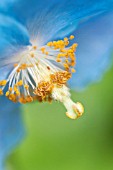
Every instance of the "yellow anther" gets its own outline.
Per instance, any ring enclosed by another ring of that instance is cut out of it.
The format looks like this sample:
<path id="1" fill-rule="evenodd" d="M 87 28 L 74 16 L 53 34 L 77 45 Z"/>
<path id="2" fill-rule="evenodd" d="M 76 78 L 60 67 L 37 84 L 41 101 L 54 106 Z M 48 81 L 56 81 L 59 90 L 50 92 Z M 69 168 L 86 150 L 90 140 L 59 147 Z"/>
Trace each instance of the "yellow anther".
<path id="1" fill-rule="evenodd" d="M 13 90 L 11 86 L 9 89 L 10 92 Z"/>
<path id="2" fill-rule="evenodd" d="M 69 62 L 66 58 L 65 62 L 68 64 Z"/>
<path id="3" fill-rule="evenodd" d="M 66 57 L 67 55 L 67 53 L 62 53 L 62 57 Z"/>
<path id="4" fill-rule="evenodd" d="M 39 83 L 37 88 L 34 90 L 34 94 L 37 96 L 39 101 L 46 101 L 47 100 L 48 102 L 48 96 L 49 98 L 52 92 L 53 87 L 54 87 L 52 83 L 50 82 L 43 81 Z"/>
<path id="5" fill-rule="evenodd" d="M 45 54 L 48 55 L 50 53 L 46 51 Z"/>
<path id="6" fill-rule="evenodd" d="M 27 102 L 32 102 L 33 100 L 34 99 L 30 96 L 27 96 L 26 99 Z"/>
<path id="7" fill-rule="evenodd" d="M 57 62 L 61 62 L 61 59 L 59 58 L 56 59 Z"/>
<path id="8" fill-rule="evenodd" d="M 10 100 L 14 102 L 17 102 L 16 97 L 16 95 L 15 94 L 11 94 L 8 96 L 9 100 Z"/>
<path id="9" fill-rule="evenodd" d="M 19 102 L 23 104 L 26 104 L 27 102 L 25 98 L 26 97 L 20 97 Z"/>
<path id="10" fill-rule="evenodd" d="M 53 45 L 53 43 L 52 42 L 49 42 L 48 41 L 47 46 L 52 47 Z"/>
<path id="11" fill-rule="evenodd" d="M 34 65 L 33 64 L 29 64 L 29 65 L 26 66 L 28 67 L 34 67 Z"/>
<path id="12" fill-rule="evenodd" d="M 59 45 L 64 46 L 64 41 L 63 40 L 59 40 L 58 43 Z"/>
<path id="13" fill-rule="evenodd" d="M 18 74 L 21 70 L 19 67 L 17 70 Z"/>
<path id="14" fill-rule="evenodd" d="M 23 81 L 21 79 L 18 83 L 17 81 L 17 86 L 22 86 L 23 85 Z"/>
<path id="15" fill-rule="evenodd" d="M 69 41 L 66 41 L 65 44 L 65 46 L 68 46 L 69 45 Z"/>
<path id="16" fill-rule="evenodd" d="M 71 75 L 72 74 L 66 71 L 64 72 L 58 72 L 55 74 L 51 74 L 50 76 L 51 82 L 54 84 L 58 84 L 56 85 L 62 86 L 64 83 L 65 85 L 68 80 L 69 79 L 70 79 Z"/>
<path id="17" fill-rule="evenodd" d="M 70 37 L 70 41 L 71 40 L 75 38 L 74 35 L 71 35 Z"/>
<path id="18" fill-rule="evenodd" d="M 16 92 L 15 92 L 17 96 L 20 96 L 20 93 L 18 89 Z"/>
<path id="19" fill-rule="evenodd" d="M 9 96 L 10 92 L 8 90 L 5 95 L 7 98 Z"/>
<path id="20" fill-rule="evenodd" d="M 69 48 L 68 53 L 73 53 L 73 51 L 74 50 L 70 49 Z"/>
<path id="21" fill-rule="evenodd" d="M 64 41 L 68 41 L 68 38 L 66 37 L 65 36 Z"/>
<path id="22" fill-rule="evenodd" d="M 72 73 L 75 73 L 76 71 L 73 67 L 71 70 Z"/>
<path id="23" fill-rule="evenodd" d="M 13 91 L 14 90 L 16 92 L 18 90 L 17 85 L 14 85 Z"/>
<path id="24" fill-rule="evenodd" d="M 0 90 L 0 96 L 4 95 L 3 94 L 3 90 L 1 88 Z"/>
<path id="25" fill-rule="evenodd" d="M 37 46 L 33 46 L 33 49 L 36 50 L 37 48 Z"/>
<path id="26" fill-rule="evenodd" d="M 33 59 L 35 56 L 36 55 L 32 52 L 31 51 L 30 55 Z"/>
<path id="27" fill-rule="evenodd" d="M 69 64 L 73 67 L 74 67 L 76 63 L 74 62 L 76 61 L 73 61 Z"/>
<path id="28" fill-rule="evenodd" d="M 24 69 L 23 70 L 27 68 L 27 64 L 26 63 L 22 63 L 24 64 L 21 64 L 20 69 Z"/>
<path id="29" fill-rule="evenodd" d="M 0 81 L 0 86 L 5 86 L 7 84 L 7 80 L 4 80 Z"/>
<path id="30" fill-rule="evenodd" d="M 76 50 L 76 49 L 78 45 L 79 44 L 75 43 L 72 45 L 72 49 L 75 50 Z"/>
<path id="31" fill-rule="evenodd" d="M 16 63 L 15 62 L 14 67 L 17 67 L 19 65 Z"/>
<path id="32" fill-rule="evenodd" d="M 68 70 L 69 69 L 69 65 L 66 63 L 63 64 L 65 69 Z"/>
<path id="33" fill-rule="evenodd" d="M 29 85 L 24 85 L 25 89 L 28 90 L 29 89 Z"/>
<path id="34" fill-rule="evenodd" d="M 57 46 L 57 42 L 55 41 L 53 41 L 53 46 Z"/>
<path id="35" fill-rule="evenodd" d="M 43 54 L 45 51 L 45 47 L 43 47 L 40 49 L 42 52 Z"/>
<path id="36" fill-rule="evenodd" d="M 57 58 L 63 57 L 61 56 L 64 54 L 60 53 L 57 55 Z"/>
<path id="37" fill-rule="evenodd" d="M 60 48 L 60 52 L 66 52 L 66 50 L 62 48 L 61 50 Z"/>

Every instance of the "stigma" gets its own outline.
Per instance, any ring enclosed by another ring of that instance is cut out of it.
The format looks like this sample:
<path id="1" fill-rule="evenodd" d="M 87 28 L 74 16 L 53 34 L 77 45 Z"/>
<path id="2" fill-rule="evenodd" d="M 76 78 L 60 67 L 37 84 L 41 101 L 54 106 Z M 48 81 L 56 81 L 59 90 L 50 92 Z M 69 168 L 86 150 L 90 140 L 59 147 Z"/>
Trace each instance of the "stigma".
<path id="1" fill-rule="evenodd" d="M 45 46 L 39 47 L 36 45 L 29 46 L 26 50 L 19 54 L 19 60 L 18 62 L 14 64 L 13 68 L 8 77 L 6 80 L 1 80 L 0 83 L 0 96 L 4 95 L 10 100 L 15 103 L 19 102 L 23 104 L 29 103 L 34 101 L 45 102 L 59 101 L 60 102 L 65 106 L 66 110 L 66 114 L 69 118 L 74 119 L 78 118 L 79 117 L 83 114 L 84 110 L 82 104 L 78 102 L 76 103 L 71 100 L 71 96 L 69 88 L 67 86 L 67 82 L 72 76 L 72 75 L 75 71 L 74 66 L 75 68 L 76 60 L 75 54 L 77 46 L 77 43 L 72 44 L 71 46 L 69 45 L 71 40 L 75 38 L 72 34 L 69 38 L 66 37 L 62 40 L 48 42 Z"/>

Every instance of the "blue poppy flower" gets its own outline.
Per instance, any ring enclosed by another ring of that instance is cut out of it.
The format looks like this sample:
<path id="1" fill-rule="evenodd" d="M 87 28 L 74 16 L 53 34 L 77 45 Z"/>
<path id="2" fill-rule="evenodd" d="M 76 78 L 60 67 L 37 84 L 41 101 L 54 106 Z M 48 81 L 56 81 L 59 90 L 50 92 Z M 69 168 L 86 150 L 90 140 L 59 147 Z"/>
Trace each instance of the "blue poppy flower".
<path id="1" fill-rule="evenodd" d="M 100 0 L 96 1 L 82 0 L 69 0 L 71 1 L 63 0 L 53 1 L 46 0 L 42 1 L 32 0 L 33 1 L 25 0 L 4 0 L 0 5 L 0 49 L 1 53 L 0 58 L 1 59 L 0 66 L 0 94 L 5 94 L 7 98 L 15 102 L 19 101 L 23 103 L 31 102 L 33 100 L 37 100 L 42 101 L 46 100 L 50 101 L 53 99 L 63 102 L 67 110 L 66 115 L 71 118 L 74 119 L 83 114 L 83 106 L 79 103 L 74 103 L 70 98 L 69 90 L 65 85 L 66 81 L 71 77 L 70 71 L 74 72 L 74 63 L 75 65 L 74 53 L 77 47 L 77 73 L 72 75 L 74 76 L 70 80 L 70 85 L 74 88 L 78 89 L 82 88 L 91 82 L 98 80 L 110 63 L 110 54 L 112 50 L 112 46 L 113 14 L 112 10 L 113 6 L 113 0 Z M 18 104 L 13 104 L 4 97 L 0 97 L 1 104 L 0 123 L 0 169 L 2 170 L 3 162 L 5 158 L 11 149 L 21 138 L 24 134 L 20 109 Z M 73 40 L 75 35 L 75 40 L 79 45 L 79 47 Z M 71 33 L 74 36 L 70 36 Z M 65 67 L 66 71 L 63 71 Z"/>

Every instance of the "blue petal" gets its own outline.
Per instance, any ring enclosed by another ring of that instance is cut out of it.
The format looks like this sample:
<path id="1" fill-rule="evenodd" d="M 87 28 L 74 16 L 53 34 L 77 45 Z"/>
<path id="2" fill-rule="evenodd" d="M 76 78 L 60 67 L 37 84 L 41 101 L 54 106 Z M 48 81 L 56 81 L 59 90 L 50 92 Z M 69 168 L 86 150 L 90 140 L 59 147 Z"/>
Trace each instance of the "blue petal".
<path id="1" fill-rule="evenodd" d="M 4 67 L 4 63 L 6 63 L 10 64 L 10 59 L 8 59 L 14 55 L 14 54 L 20 50 L 22 50 L 23 47 L 29 44 L 29 35 L 26 28 L 21 24 L 14 19 L 8 16 L 2 15 L 4 14 L 0 14 L 0 79 L 5 79 L 9 72 L 10 72 L 11 66 L 7 65 L 7 67 Z"/>
<path id="2" fill-rule="evenodd" d="M 88 17 L 92 17 L 90 16 L 95 15 L 109 9 L 113 8 L 113 0 L 97 0 L 99 1 L 91 0 L 93 1 L 85 0 L 56 0 L 58 1 L 52 0 L 46 0 L 42 1 L 38 0 L 15 0 L 10 3 L 9 7 L 10 8 L 5 11 L 10 11 L 9 13 L 15 17 L 27 26 L 31 35 L 32 35 L 32 39 L 35 39 L 35 37 L 38 37 L 40 41 L 47 41 L 50 39 L 60 38 L 63 37 L 73 31 L 76 27 L 78 23 L 81 19 L 85 19 Z"/>
<path id="3" fill-rule="evenodd" d="M 111 13 L 105 13 L 105 14 L 90 20 L 90 21 L 83 24 L 79 26 L 77 30 L 74 33 L 77 41 L 79 45 L 77 51 L 77 63 L 76 70 L 77 70 L 76 74 L 74 74 L 72 79 L 70 80 L 70 84 L 71 84 L 73 88 L 78 89 L 84 88 L 88 84 L 99 80 L 103 74 L 109 67 L 111 63 L 111 56 L 113 44 L 113 12 L 109 12 Z"/>
<path id="4" fill-rule="evenodd" d="M 10 71 L 15 67 L 11 65 L 7 66 L 8 65 L 1 67 L 0 70 L 0 81 L 3 80 L 7 79 L 8 76 L 10 72 Z M 2 63 L 2 62 L 1 61 L 1 63 Z M 0 63 L 0 65 L 1 65 L 1 64 Z"/>
<path id="5" fill-rule="evenodd" d="M 18 142 L 23 138 L 24 132 L 24 127 L 23 127 L 21 111 L 19 105 L 20 104 L 15 104 L 9 101 L 5 97 L 1 97 L 3 98 L 0 98 L 0 130 L 0 166 L 2 166 L 4 161 L 6 157 Z M 0 170 L 2 170 L 1 168 Z"/>
<path id="6" fill-rule="evenodd" d="M 0 55 L 1 53 L 0 58 L 3 57 L 9 56 L 10 58 L 11 53 L 15 53 L 13 52 L 17 49 L 15 48 L 20 48 L 22 46 L 28 45 L 29 43 L 29 36 L 26 28 L 21 24 L 12 18 L 8 16 L 6 16 L 2 14 L 0 14 Z"/>

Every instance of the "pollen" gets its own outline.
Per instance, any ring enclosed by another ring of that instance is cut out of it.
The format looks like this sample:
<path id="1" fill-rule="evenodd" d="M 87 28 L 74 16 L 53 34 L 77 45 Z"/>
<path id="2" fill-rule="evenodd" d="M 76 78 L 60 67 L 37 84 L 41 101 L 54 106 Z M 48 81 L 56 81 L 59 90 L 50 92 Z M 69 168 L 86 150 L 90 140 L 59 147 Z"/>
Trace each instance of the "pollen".
<path id="1" fill-rule="evenodd" d="M 76 71 L 73 67 L 71 71 L 73 73 L 75 73 Z"/>
<path id="2" fill-rule="evenodd" d="M 36 50 L 37 48 L 36 44 L 34 47 L 33 45 L 33 49 Z"/>
<path id="3" fill-rule="evenodd" d="M 8 97 L 10 93 L 8 90 L 5 95 L 7 96 L 5 97 Z"/>
<path id="4" fill-rule="evenodd" d="M 23 81 L 21 79 L 18 83 L 17 81 L 17 86 L 22 86 L 23 85 Z"/>
<path id="5" fill-rule="evenodd" d="M 35 56 L 33 52 L 30 54 L 32 58 Z"/>
<path id="6" fill-rule="evenodd" d="M 70 37 L 70 41 L 71 40 L 75 38 L 74 35 L 71 35 Z"/>
<path id="7" fill-rule="evenodd" d="M 45 47 L 41 47 L 41 49 L 40 49 L 42 52 L 43 54 L 45 51 Z"/>
<path id="8" fill-rule="evenodd" d="M 3 94 L 3 90 L 1 88 L 0 90 L 0 96 L 4 95 Z"/>
<path id="9" fill-rule="evenodd" d="M 67 42 L 68 40 L 68 38 L 66 36 L 64 39 L 64 42 Z"/>
<path id="10" fill-rule="evenodd" d="M 7 80 L 4 80 L 0 81 L 0 86 L 5 86 L 7 84 Z"/>
<path id="11" fill-rule="evenodd" d="M 72 77 L 72 73 L 75 73 L 76 56 L 75 55 L 76 49 L 78 45 L 77 43 L 70 45 L 71 40 L 73 40 L 75 36 L 71 35 L 70 37 L 66 37 L 65 36 L 63 40 L 53 41 L 49 42 L 43 46 L 38 46 L 36 45 L 30 46 L 25 50 L 24 51 L 19 53 L 18 55 L 20 59 L 19 60 L 19 61 L 15 63 L 13 68 L 6 80 L 1 80 L 0 83 L 0 96 L 6 95 L 5 96 L 14 103 L 19 102 L 23 104 L 30 103 L 34 101 L 43 102 L 47 102 L 51 103 L 53 101 L 60 101 L 65 107 L 67 109 L 66 114 L 69 118 L 74 119 L 78 118 L 79 117 L 83 114 L 84 110 L 83 106 L 80 102 L 75 103 L 71 100 L 71 96 L 69 88 L 67 86 L 68 80 Z"/>
<path id="12" fill-rule="evenodd" d="M 10 86 L 9 91 L 11 92 L 13 90 Z"/>
<path id="13" fill-rule="evenodd" d="M 19 65 L 16 63 L 15 62 L 14 67 L 17 67 Z"/>
<path id="14" fill-rule="evenodd" d="M 55 74 L 51 74 L 50 77 L 52 83 L 57 85 L 60 86 L 65 85 L 67 81 L 71 78 L 71 74 L 68 72 L 58 72 Z"/>
<path id="15" fill-rule="evenodd" d="M 24 85 L 24 87 L 27 91 L 29 89 L 29 85 Z"/>
<path id="16" fill-rule="evenodd" d="M 52 47 L 53 45 L 53 43 L 52 42 L 49 42 L 48 41 L 47 46 Z"/>
<path id="17" fill-rule="evenodd" d="M 43 81 L 39 83 L 37 88 L 34 90 L 34 94 L 38 96 L 36 97 L 38 97 L 40 101 L 48 101 L 51 95 L 53 87 L 54 87 L 52 83 L 51 82 L 47 82 Z"/>

